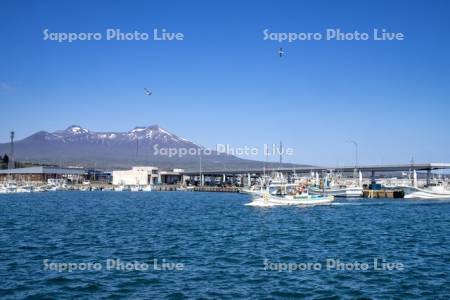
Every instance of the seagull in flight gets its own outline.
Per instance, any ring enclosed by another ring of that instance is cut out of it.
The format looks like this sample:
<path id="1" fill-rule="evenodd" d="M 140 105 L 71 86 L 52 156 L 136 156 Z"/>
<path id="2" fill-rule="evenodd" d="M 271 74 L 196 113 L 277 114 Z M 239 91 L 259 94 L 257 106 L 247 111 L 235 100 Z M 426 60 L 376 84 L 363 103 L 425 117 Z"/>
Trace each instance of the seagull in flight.
<path id="1" fill-rule="evenodd" d="M 149 96 L 153 93 L 150 91 L 146 88 L 144 88 L 145 93 L 148 97 Z"/>
<path id="2" fill-rule="evenodd" d="M 280 58 L 284 55 L 284 51 L 283 48 L 279 48 L 278 53 Z"/>

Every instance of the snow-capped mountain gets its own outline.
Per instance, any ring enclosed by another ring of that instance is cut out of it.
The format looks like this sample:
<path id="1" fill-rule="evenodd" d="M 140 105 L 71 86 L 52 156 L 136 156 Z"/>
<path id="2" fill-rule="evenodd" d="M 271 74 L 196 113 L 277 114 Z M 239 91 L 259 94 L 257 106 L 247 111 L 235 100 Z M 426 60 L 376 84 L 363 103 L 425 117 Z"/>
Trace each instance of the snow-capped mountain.
<path id="1" fill-rule="evenodd" d="M 64 130 L 59 130 L 51 133 L 45 131 L 41 131 L 23 140 L 23 142 L 36 142 L 40 141 L 51 142 L 72 143 L 76 142 L 93 143 L 97 143 L 110 145 L 142 142 L 158 144 L 176 144 L 180 146 L 185 146 L 200 147 L 185 139 L 179 137 L 173 134 L 157 125 L 153 125 L 146 127 L 135 127 L 134 129 L 127 132 L 94 132 L 77 125 L 73 125 Z"/>
<path id="2" fill-rule="evenodd" d="M 176 135 L 156 125 L 137 127 L 127 132 L 96 132 L 74 124 L 66 129 L 52 132 L 40 131 L 24 139 L 15 142 L 15 155 L 16 160 L 51 164 L 106 168 L 125 168 L 135 165 L 152 165 L 164 168 L 183 168 L 189 170 L 195 170 L 199 168 L 200 154 L 202 158 L 202 166 L 204 170 L 210 169 L 237 168 L 259 168 L 263 166 L 263 162 L 241 159 L 231 155 L 220 154 L 213 152 L 202 156 L 203 147 Z M 167 149 L 181 149 L 183 148 L 195 153 L 195 155 L 169 156 Z M 9 153 L 9 143 L 0 144 L 0 154 Z M 157 153 L 156 149 L 166 149 L 164 153 Z"/>

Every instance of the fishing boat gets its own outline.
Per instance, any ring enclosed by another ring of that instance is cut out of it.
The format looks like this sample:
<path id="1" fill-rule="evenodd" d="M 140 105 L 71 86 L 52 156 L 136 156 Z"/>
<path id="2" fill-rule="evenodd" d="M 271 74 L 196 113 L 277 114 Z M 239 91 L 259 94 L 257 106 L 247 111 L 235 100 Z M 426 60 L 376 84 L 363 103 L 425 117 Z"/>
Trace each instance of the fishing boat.
<path id="1" fill-rule="evenodd" d="M 34 191 L 34 187 L 31 185 L 23 185 L 25 186 L 20 186 L 17 188 L 17 192 L 20 193 L 30 193 Z"/>
<path id="2" fill-rule="evenodd" d="M 307 188 L 296 184 L 283 183 L 276 183 L 268 186 L 265 190 L 261 190 L 258 192 L 252 192 L 253 198 L 254 198 L 252 202 L 245 204 L 249 206 L 269 206 L 292 205 L 317 205 L 330 203 L 334 201 L 334 196 L 330 195 L 310 195 Z"/>
<path id="3" fill-rule="evenodd" d="M 363 188 L 358 186 L 336 186 L 324 188 L 314 187 L 316 186 L 313 186 L 309 187 L 309 193 L 315 195 L 331 195 L 335 197 L 362 197 L 363 193 Z"/>
<path id="4" fill-rule="evenodd" d="M 122 185 L 114 187 L 114 191 L 118 192 L 131 191 L 130 187 L 124 186 L 125 185 Z"/>
<path id="5" fill-rule="evenodd" d="M 315 180 L 314 185 L 309 186 L 309 193 L 313 195 L 322 195 L 326 196 L 330 195 L 336 197 L 363 197 L 362 178 L 362 174 L 363 173 L 359 172 L 359 177 L 357 182 L 352 182 L 343 184 L 336 181 L 338 180 L 331 175 L 325 176 L 321 182 L 318 177 Z"/>
<path id="6" fill-rule="evenodd" d="M 261 197 L 255 198 L 252 202 L 245 204 L 248 206 L 260 206 L 264 207 L 279 206 L 300 205 L 298 206 L 309 205 L 321 205 L 328 204 L 334 201 L 334 196 L 311 195 L 307 194 L 292 195 L 288 195 L 282 196 L 272 195 L 268 193 L 264 193 Z"/>
<path id="7" fill-rule="evenodd" d="M 46 187 L 46 191 L 51 192 L 58 191 L 58 190 L 57 186 L 51 185 L 47 186 Z"/>
<path id="8" fill-rule="evenodd" d="M 3 184 L 1 184 L 0 187 L 0 194 L 2 194 L 7 193 L 7 189 L 5 185 Z"/>
<path id="9" fill-rule="evenodd" d="M 141 187 L 138 185 L 134 185 L 136 186 L 131 186 L 130 189 L 131 192 L 137 192 L 142 191 Z"/>
<path id="10" fill-rule="evenodd" d="M 259 185 L 253 185 L 253 186 L 245 188 L 240 189 L 240 193 L 253 195 L 254 194 L 260 194 L 262 191 L 262 187 Z"/>
<path id="11" fill-rule="evenodd" d="M 44 187 L 46 186 L 35 186 L 33 190 L 33 192 L 47 192 L 46 188 Z"/>
<path id="12" fill-rule="evenodd" d="M 16 193 L 18 187 L 16 182 L 11 180 L 12 181 L 8 181 L 4 187 L 5 194 L 6 193 Z"/>
<path id="13" fill-rule="evenodd" d="M 434 183 L 428 184 L 421 188 L 418 187 L 418 180 L 417 173 L 414 169 L 412 179 L 411 186 L 401 186 L 405 193 L 404 198 L 409 199 L 450 199 L 450 189 L 448 189 L 448 184 L 441 181 L 438 181 Z"/>
<path id="14" fill-rule="evenodd" d="M 450 199 L 450 190 L 446 188 L 445 184 L 439 183 L 437 184 L 431 184 L 422 188 L 414 186 L 409 186 L 403 187 L 405 194 L 404 198 L 409 199 Z"/>
<path id="15" fill-rule="evenodd" d="M 143 189 L 140 189 L 144 192 L 151 192 L 152 190 L 152 186 L 151 185 L 147 185 L 141 188 Z"/>

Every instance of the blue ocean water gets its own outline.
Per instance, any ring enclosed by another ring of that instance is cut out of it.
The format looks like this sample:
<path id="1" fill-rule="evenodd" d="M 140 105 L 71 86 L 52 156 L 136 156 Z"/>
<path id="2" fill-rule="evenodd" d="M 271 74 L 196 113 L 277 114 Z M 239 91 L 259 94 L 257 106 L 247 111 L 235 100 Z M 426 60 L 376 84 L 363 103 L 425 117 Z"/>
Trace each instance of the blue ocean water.
<path id="1" fill-rule="evenodd" d="M 145 299 L 182 299 L 186 298 L 225 299 L 251 298 L 256 299 L 307 298 L 318 299 L 361 298 L 384 299 L 396 298 L 445 299 L 450 298 L 450 202 L 379 199 L 340 200 L 331 206 L 259 208 L 243 206 L 249 200 L 249 196 L 237 194 L 165 192 L 138 193 L 90 192 L 57 192 L 52 193 L 0 195 L 0 298 L 5 299 L 112 299 L 116 298 Z M 124 270 L 107 267 L 107 259 L 119 259 L 123 262 L 148 263 L 148 270 Z M 370 267 L 366 270 L 356 270 L 327 268 L 326 262 L 339 261 L 346 264 L 365 263 Z M 97 263 L 98 270 L 75 270 L 71 272 L 60 270 L 69 263 L 76 265 Z M 374 258 L 397 265 L 394 270 L 375 270 L 373 264 Z M 154 268 L 155 258 L 160 268 L 164 262 L 173 267 L 177 262 L 182 270 L 160 270 Z M 314 262 L 317 269 L 292 270 Z M 291 265 L 291 270 L 285 270 L 286 265 Z"/>

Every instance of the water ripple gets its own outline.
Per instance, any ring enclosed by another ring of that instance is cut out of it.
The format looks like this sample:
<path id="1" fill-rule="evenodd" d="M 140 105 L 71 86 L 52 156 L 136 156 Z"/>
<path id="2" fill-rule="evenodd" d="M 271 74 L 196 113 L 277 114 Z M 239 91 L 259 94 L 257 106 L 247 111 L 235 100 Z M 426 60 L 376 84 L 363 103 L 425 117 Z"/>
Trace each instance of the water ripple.
<path id="1" fill-rule="evenodd" d="M 210 299 L 265 298 L 288 299 L 295 298 L 328 299 L 355 298 L 377 299 L 394 298 L 447 299 L 450 293 L 450 202 L 377 199 L 341 200 L 328 206 L 257 208 L 243 206 L 249 199 L 246 195 L 211 193 L 94 193 L 55 193 L 0 196 L 0 298 L 23 299 L 91 299 L 154 298 L 177 299 L 197 298 Z M 154 261 L 181 262 L 185 267 L 183 271 L 166 270 L 130 271 L 105 269 L 67 272 L 44 270 L 44 259 L 54 262 L 95 263 L 117 258 L 126 261 L 146 262 L 152 267 Z M 372 263 L 374 257 L 404 264 L 405 270 L 389 271 L 364 270 L 360 271 L 336 270 L 325 269 L 327 259 L 339 259 L 344 262 L 361 262 Z M 292 263 L 320 262 L 324 267 L 320 270 L 300 270 L 290 271 L 265 270 L 264 259 L 271 262 Z"/>

